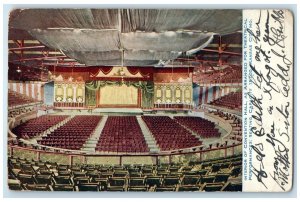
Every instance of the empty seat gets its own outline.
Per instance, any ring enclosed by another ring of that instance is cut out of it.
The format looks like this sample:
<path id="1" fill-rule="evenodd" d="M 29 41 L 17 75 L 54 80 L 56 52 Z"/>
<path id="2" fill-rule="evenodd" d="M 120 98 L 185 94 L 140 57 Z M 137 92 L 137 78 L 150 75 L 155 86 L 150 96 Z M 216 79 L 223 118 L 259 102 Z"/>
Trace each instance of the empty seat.
<path id="1" fill-rule="evenodd" d="M 72 182 L 70 176 L 55 176 L 55 179 L 54 177 L 56 184 L 64 184 L 69 185 L 67 184 L 72 184 Z"/>
<path id="2" fill-rule="evenodd" d="M 177 191 L 199 191 L 200 189 L 200 187 L 195 185 L 180 185 L 177 189 Z"/>
<path id="3" fill-rule="evenodd" d="M 175 166 L 171 166 L 169 169 L 169 170 L 171 173 L 174 172 L 178 172 L 179 168 L 180 167 Z"/>
<path id="4" fill-rule="evenodd" d="M 240 182 L 227 182 L 223 187 L 221 191 L 242 191 L 242 183 Z"/>
<path id="5" fill-rule="evenodd" d="M 180 172 L 169 172 L 167 176 L 165 177 L 181 177 L 182 175 L 182 173 Z"/>
<path id="6" fill-rule="evenodd" d="M 197 175 L 184 175 L 181 181 L 181 185 L 194 185 L 198 184 L 200 177 Z"/>
<path id="7" fill-rule="evenodd" d="M 36 182 L 33 175 L 23 174 L 18 174 L 18 179 L 22 182 L 20 183 L 27 184 L 35 184 Z"/>
<path id="8" fill-rule="evenodd" d="M 153 173 L 153 169 L 151 168 L 144 168 L 140 171 L 144 174 L 151 173 Z"/>
<path id="9" fill-rule="evenodd" d="M 93 182 L 99 183 L 101 190 L 107 190 L 108 184 L 108 179 L 99 178 L 96 178 L 92 179 L 92 183 Z"/>
<path id="10" fill-rule="evenodd" d="M 19 190 L 17 191 L 23 190 L 23 188 L 21 184 L 20 180 L 18 180 L 8 179 L 8 186 L 10 190 Z"/>
<path id="11" fill-rule="evenodd" d="M 125 189 L 123 186 L 115 186 L 113 187 L 109 187 L 108 186 L 107 191 L 117 192 L 121 192 L 126 190 Z"/>
<path id="12" fill-rule="evenodd" d="M 58 173 L 58 175 L 63 176 L 70 176 L 71 172 L 72 171 L 64 170 L 59 170 Z"/>
<path id="13" fill-rule="evenodd" d="M 115 186 L 124 186 L 126 182 L 126 178 L 120 178 L 112 177 L 114 178 L 110 178 L 109 181 L 109 185 L 110 187 Z"/>
<path id="14" fill-rule="evenodd" d="M 115 171 L 113 175 L 115 177 L 126 177 L 128 175 L 128 171 L 117 171 L 119 172 Z"/>
<path id="15" fill-rule="evenodd" d="M 105 178 L 107 179 L 114 176 L 112 175 L 115 173 L 111 172 L 101 172 L 100 174 L 100 178 Z"/>
<path id="16" fill-rule="evenodd" d="M 163 179 L 163 185 L 166 186 L 173 186 L 179 184 L 179 178 L 177 177 L 167 177 Z"/>
<path id="17" fill-rule="evenodd" d="M 90 177 L 91 178 L 99 178 L 100 176 L 100 172 L 96 170 L 91 170 L 93 171 L 87 171 L 86 175 Z"/>
<path id="18" fill-rule="evenodd" d="M 147 177 L 146 180 L 146 184 L 150 186 L 152 186 L 156 185 L 157 187 L 161 186 L 162 180 L 160 177 Z"/>
<path id="19" fill-rule="evenodd" d="M 23 174 L 33 174 L 31 175 L 35 174 L 35 170 L 33 168 L 31 164 L 21 164 L 21 169 Z"/>
<path id="20" fill-rule="evenodd" d="M 138 192 L 144 192 L 148 191 L 147 187 L 145 186 L 141 186 L 137 187 L 128 187 L 127 191 Z"/>
<path id="21" fill-rule="evenodd" d="M 222 183 L 205 183 L 203 186 L 202 191 L 208 191 L 206 192 L 215 191 L 221 191 L 222 188 L 224 184 Z"/>
<path id="22" fill-rule="evenodd" d="M 208 183 L 213 183 L 215 178 L 215 175 L 210 175 L 208 176 L 203 176 L 200 178 L 200 182 L 201 184 Z"/>
<path id="23" fill-rule="evenodd" d="M 73 166 L 69 169 L 71 169 L 71 171 L 76 172 L 80 172 L 81 170 L 82 169 L 78 166 Z"/>
<path id="24" fill-rule="evenodd" d="M 76 186 L 77 185 L 83 183 L 89 183 L 90 181 L 89 177 L 74 177 L 73 180 Z"/>
<path id="25" fill-rule="evenodd" d="M 35 178 L 38 184 L 44 184 L 51 185 L 52 183 L 52 176 L 50 175 L 36 175 Z"/>
<path id="26" fill-rule="evenodd" d="M 129 178 L 128 182 L 129 186 L 133 186 L 131 187 L 138 186 L 144 186 L 145 184 L 145 178 L 143 177 L 134 177 L 136 178 L 130 177 L 132 178 Z"/>
<path id="27" fill-rule="evenodd" d="M 28 184 L 25 186 L 27 190 L 36 191 L 52 191 L 52 190 L 49 185 L 45 184 Z"/>
<path id="28" fill-rule="evenodd" d="M 200 171 L 182 171 L 182 174 L 185 175 L 198 175 L 198 172 Z"/>
<path id="29" fill-rule="evenodd" d="M 133 177 L 141 177 L 141 173 L 139 172 L 132 172 L 128 174 L 130 175 L 128 176 Z"/>
<path id="30" fill-rule="evenodd" d="M 67 171 L 68 169 L 68 165 L 58 165 L 57 167 L 58 171 Z"/>
<path id="31" fill-rule="evenodd" d="M 53 190 L 56 191 L 74 191 L 75 189 L 73 185 L 61 184 L 56 184 L 53 186 Z"/>
<path id="32" fill-rule="evenodd" d="M 212 165 L 212 166 L 211 170 L 212 168 L 211 172 L 217 172 L 221 169 L 221 165 L 219 164 L 216 164 Z"/>
<path id="33" fill-rule="evenodd" d="M 205 169 L 197 171 L 197 175 L 198 174 L 202 176 L 203 175 L 208 175 L 206 174 L 210 171 L 208 170 Z"/>
<path id="34" fill-rule="evenodd" d="M 230 174 L 220 173 L 216 175 L 215 178 L 214 182 L 227 182 L 228 178 L 229 178 Z"/>
<path id="35" fill-rule="evenodd" d="M 175 187 L 158 187 L 154 189 L 156 190 L 154 191 L 159 192 L 171 192 L 175 191 Z"/>
<path id="36" fill-rule="evenodd" d="M 236 177 L 241 174 L 242 166 L 233 166 L 235 167 L 231 170 L 231 174 L 229 175 Z"/>
<path id="37" fill-rule="evenodd" d="M 99 183 L 81 183 L 77 185 L 79 191 L 98 191 L 100 190 L 100 186 Z"/>
<path id="38" fill-rule="evenodd" d="M 86 176 L 86 172 L 76 171 L 74 171 L 73 174 L 74 177 L 85 177 Z"/>
<path id="39" fill-rule="evenodd" d="M 163 177 L 168 175 L 171 173 L 168 171 L 159 171 L 155 174 L 158 176 L 159 176 Z"/>
<path id="40" fill-rule="evenodd" d="M 52 171 L 46 170 L 41 170 L 39 171 L 41 175 L 51 175 L 54 173 Z"/>

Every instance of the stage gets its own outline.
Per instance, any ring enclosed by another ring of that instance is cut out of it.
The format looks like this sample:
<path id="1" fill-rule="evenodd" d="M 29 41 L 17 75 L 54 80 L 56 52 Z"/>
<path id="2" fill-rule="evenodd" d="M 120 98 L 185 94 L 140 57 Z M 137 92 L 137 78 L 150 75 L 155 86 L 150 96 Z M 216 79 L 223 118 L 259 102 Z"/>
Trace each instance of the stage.
<path id="1" fill-rule="evenodd" d="M 93 113 L 102 113 L 100 114 L 106 113 L 104 114 L 109 113 L 116 113 L 133 114 L 143 114 L 143 110 L 140 108 L 97 108 L 92 110 Z"/>

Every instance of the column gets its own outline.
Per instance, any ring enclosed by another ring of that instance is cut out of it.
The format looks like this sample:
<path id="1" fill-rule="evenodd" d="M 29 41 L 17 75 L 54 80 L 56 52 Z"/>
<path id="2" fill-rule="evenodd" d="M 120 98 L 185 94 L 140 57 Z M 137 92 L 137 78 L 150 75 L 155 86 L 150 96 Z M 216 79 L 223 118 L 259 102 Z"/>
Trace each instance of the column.
<path id="1" fill-rule="evenodd" d="M 73 102 L 77 103 L 75 102 L 77 102 L 76 97 L 77 97 L 76 94 L 77 85 L 73 85 Z"/>
<path id="2" fill-rule="evenodd" d="M 67 85 L 63 84 L 62 85 L 64 91 L 63 96 L 63 102 L 66 102 L 66 86 Z"/>

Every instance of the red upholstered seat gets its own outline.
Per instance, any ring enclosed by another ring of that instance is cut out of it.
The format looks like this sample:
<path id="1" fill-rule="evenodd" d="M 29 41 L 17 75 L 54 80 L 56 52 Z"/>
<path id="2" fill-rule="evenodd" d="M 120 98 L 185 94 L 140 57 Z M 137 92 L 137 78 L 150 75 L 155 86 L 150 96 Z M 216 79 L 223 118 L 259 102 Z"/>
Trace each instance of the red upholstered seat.
<path id="1" fill-rule="evenodd" d="M 204 119 L 200 117 L 182 117 L 178 116 L 173 118 L 179 123 L 185 126 L 195 132 L 203 138 L 211 138 L 220 137 L 220 133 L 219 133 L 218 129 L 215 128 L 215 124 L 214 123 Z"/>
<path id="2" fill-rule="evenodd" d="M 233 65 L 231 65 L 224 69 L 212 71 L 205 73 L 202 71 L 206 71 L 204 69 L 200 70 L 201 73 L 194 75 L 193 81 L 195 82 L 208 83 L 240 83 L 242 80 L 242 70 L 241 66 Z"/>
<path id="3" fill-rule="evenodd" d="M 242 102 L 242 92 L 232 92 L 210 103 L 210 104 L 214 105 L 228 108 L 232 109 L 241 110 Z"/>
<path id="4" fill-rule="evenodd" d="M 64 125 L 54 131 L 46 137 L 43 137 L 42 140 L 37 141 L 41 144 L 49 146 L 62 148 L 67 149 L 79 150 L 94 131 L 98 124 L 101 119 L 101 117 L 99 116 L 81 115 L 80 116 L 76 116 L 69 121 Z"/>
<path id="5" fill-rule="evenodd" d="M 13 91 L 9 89 L 8 90 L 8 103 L 9 107 L 14 106 L 22 105 L 38 102 L 38 100 L 36 100 L 23 94 L 18 93 L 18 92 Z"/>
<path id="6" fill-rule="evenodd" d="M 33 137 L 38 135 L 43 132 L 62 121 L 68 117 L 69 116 L 64 115 L 58 116 L 60 115 L 45 115 L 34 119 L 32 119 L 14 128 L 12 132 L 18 136 L 20 138 Z"/>
<path id="7" fill-rule="evenodd" d="M 202 144 L 202 142 L 200 141 L 194 136 L 188 130 L 184 128 L 178 123 L 174 120 L 169 117 L 165 116 L 142 116 L 142 118 L 151 132 L 160 148 L 162 151 L 179 149 L 191 147 L 198 146 Z"/>
<path id="8" fill-rule="evenodd" d="M 97 151 L 118 152 L 148 152 L 149 150 L 145 140 L 138 122 L 135 116 L 114 116 L 112 117 L 108 117 L 107 121 L 100 136 L 100 138 L 96 148 Z"/>

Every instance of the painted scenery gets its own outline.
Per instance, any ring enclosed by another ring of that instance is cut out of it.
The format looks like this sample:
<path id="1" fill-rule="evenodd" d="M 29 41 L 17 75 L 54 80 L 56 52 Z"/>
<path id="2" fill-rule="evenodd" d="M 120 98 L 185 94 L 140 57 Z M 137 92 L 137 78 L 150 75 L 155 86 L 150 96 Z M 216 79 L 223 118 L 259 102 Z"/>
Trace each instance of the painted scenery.
<path id="1" fill-rule="evenodd" d="M 10 12 L 8 42 L 9 54 L 8 75 L 8 186 L 11 191 L 64 191 L 177 192 L 242 191 L 242 10 L 122 9 L 17 9 Z"/>

